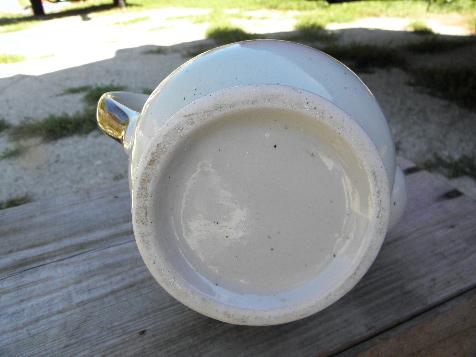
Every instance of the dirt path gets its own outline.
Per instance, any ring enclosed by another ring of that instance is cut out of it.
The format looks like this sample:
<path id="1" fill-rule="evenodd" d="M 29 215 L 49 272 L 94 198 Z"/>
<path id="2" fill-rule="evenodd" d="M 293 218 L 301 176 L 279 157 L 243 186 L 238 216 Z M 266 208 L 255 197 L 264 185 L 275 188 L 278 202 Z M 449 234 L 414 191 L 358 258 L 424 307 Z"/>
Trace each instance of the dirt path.
<path id="1" fill-rule="evenodd" d="M 27 119 L 38 120 L 53 114 L 65 113 L 70 114 L 83 110 L 82 94 L 64 94 L 68 88 L 84 86 L 112 85 L 125 86 L 128 90 L 138 92 L 150 91 L 170 72 L 189 58 L 189 53 L 201 43 L 183 44 L 165 48 L 161 53 L 152 53 L 156 45 L 167 46 L 203 38 L 206 24 L 183 20 L 183 9 L 150 10 L 147 14 L 135 13 L 95 16 L 88 20 L 73 18 L 56 20 L 25 31 L 0 35 L 2 51 L 16 53 L 20 42 L 43 43 L 43 45 L 21 47 L 30 60 L 10 65 L 0 65 L 0 115 L 14 126 Z M 21 154 L 0 160 L 1 183 L 0 188 L 0 202 L 23 195 L 29 195 L 34 199 L 76 191 L 122 179 L 127 176 L 127 158 L 120 146 L 97 132 L 84 136 L 74 136 L 51 142 L 32 140 L 20 143 L 12 141 L 4 131 L 0 136 L 0 153 L 19 144 L 24 148 Z M 388 119 L 401 155 L 420 164 L 439 154 L 456 157 L 476 154 L 476 114 L 443 99 L 428 95 L 408 84 L 409 75 L 399 69 L 382 69 L 360 76 L 377 97 Z M 339 43 L 362 42 L 378 44 L 403 43 L 416 40 L 415 35 L 396 31 L 374 31 L 362 29 L 340 30 Z M 288 14 L 271 13 L 268 20 L 258 18 L 245 25 L 255 32 L 274 32 L 291 30 L 294 25 Z M 453 181 L 464 191 L 476 197 L 476 185 L 472 179 L 464 177 Z M 455 50 L 474 59 L 475 47 Z M 454 51 L 443 56 L 439 61 L 450 61 L 459 55 Z M 190 8 L 188 15 L 204 15 L 208 10 Z M 121 25 L 116 23 L 131 21 L 145 16 L 149 18 L 129 25 Z M 65 28 L 64 36 L 53 36 Z M 74 41 L 71 34 L 78 34 Z"/>

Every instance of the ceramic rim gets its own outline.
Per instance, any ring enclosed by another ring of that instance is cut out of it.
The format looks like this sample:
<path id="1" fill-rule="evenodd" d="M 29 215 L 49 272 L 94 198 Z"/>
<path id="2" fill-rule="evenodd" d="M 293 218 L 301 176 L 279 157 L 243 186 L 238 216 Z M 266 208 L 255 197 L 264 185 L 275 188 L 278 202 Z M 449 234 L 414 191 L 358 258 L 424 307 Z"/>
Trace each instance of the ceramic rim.
<path id="1" fill-rule="evenodd" d="M 228 323 L 247 325 L 270 325 L 289 322 L 311 315 L 327 307 L 351 290 L 367 271 L 377 255 L 386 233 L 389 216 L 389 194 L 388 179 L 381 159 L 375 146 L 363 130 L 348 115 L 333 104 L 320 96 L 301 90 L 279 85 L 259 85 L 234 87 L 219 91 L 194 101 L 179 111 L 160 128 L 138 166 L 136 177 L 132 178 L 132 212 L 135 237 L 142 257 L 153 276 L 168 293 L 187 306 L 205 315 Z M 177 146 L 186 138 L 205 125 L 218 120 L 225 114 L 256 108 L 283 109 L 304 115 L 326 126 L 346 142 L 360 161 L 368 181 L 371 213 L 355 263 L 342 280 L 334 283 L 331 289 L 323 296 L 308 296 L 304 299 L 285 306 L 268 308 L 248 306 L 237 306 L 226 301 L 218 300 L 209 294 L 205 294 L 177 271 L 167 257 L 167 249 L 157 237 L 153 210 L 157 187 L 164 169 L 173 159 Z"/>

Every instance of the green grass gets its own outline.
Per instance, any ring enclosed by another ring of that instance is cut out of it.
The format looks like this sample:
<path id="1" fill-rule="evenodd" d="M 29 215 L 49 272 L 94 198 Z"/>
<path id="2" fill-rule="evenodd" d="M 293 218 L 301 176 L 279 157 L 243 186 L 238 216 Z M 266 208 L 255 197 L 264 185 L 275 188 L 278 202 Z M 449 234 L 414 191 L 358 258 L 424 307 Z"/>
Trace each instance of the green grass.
<path id="1" fill-rule="evenodd" d="M 433 30 L 429 27 L 427 26 L 425 22 L 419 21 L 412 21 L 408 26 L 408 28 L 409 30 L 414 32 L 414 33 L 426 35 L 429 34 L 433 34 Z"/>
<path id="2" fill-rule="evenodd" d="M 27 0 L 18 0 L 18 2 L 20 5 L 21 6 L 24 8 L 27 6 L 29 6 L 31 3 Z"/>
<path id="3" fill-rule="evenodd" d="M 40 17 L 35 16 L 31 13 L 27 15 L 22 15 L 0 14 L 0 34 L 24 30 L 47 21 L 54 19 L 75 16 L 86 16 L 91 13 L 100 12 L 117 12 L 121 11 L 112 5 L 112 1 L 106 0 L 91 0 L 87 1 L 75 2 L 58 12 L 48 13 L 44 16 Z M 134 4 L 131 3 L 130 10 L 134 10 Z"/>
<path id="4" fill-rule="evenodd" d="M 145 16 L 143 17 L 139 17 L 124 21 L 122 21 L 114 23 L 114 25 L 121 26 L 125 26 L 134 24 L 146 21 L 150 19 L 150 17 L 149 16 Z"/>
<path id="5" fill-rule="evenodd" d="M 256 17 L 243 14 L 243 11 L 257 9 L 298 10 L 296 29 L 305 31 L 309 30 L 324 29 L 326 25 L 332 22 L 336 23 L 349 22 L 363 17 L 380 16 L 401 16 L 403 17 L 427 14 L 427 3 L 423 1 L 363 1 L 329 5 L 326 1 L 304 1 L 300 0 L 290 1 L 276 1 L 245 0 L 236 2 L 222 1 L 216 2 L 212 1 L 202 5 L 200 1 L 192 2 L 198 7 L 203 7 L 212 9 L 209 14 L 186 16 L 178 16 L 168 18 L 170 19 L 187 19 L 192 22 L 197 23 L 209 23 L 214 27 L 222 27 L 229 24 L 231 19 L 238 18 L 255 19 Z M 239 9 L 239 12 L 230 14 L 223 11 L 230 8 Z M 435 12 L 442 11 L 443 7 L 437 6 L 433 8 Z M 178 2 L 183 6 L 188 6 L 190 2 L 184 1 Z"/>
<path id="6" fill-rule="evenodd" d="M 84 92 L 83 100 L 86 106 L 83 111 L 72 114 L 51 115 L 44 119 L 32 121 L 26 121 L 16 126 L 12 127 L 9 131 L 9 135 L 15 140 L 36 137 L 40 137 L 46 141 L 50 141 L 74 135 L 84 135 L 89 133 L 97 128 L 96 117 L 96 105 L 101 95 L 106 92 L 123 90 L 125 87 L 109 85 L 111 86 L 83 87 L 75 87 L 67 88 L 65 92 L 73 93 Z"/>
<path id="7" fill-rule="evenodd" d="M 186 20 L 195 24 L 199 24 L 206 23 L 212 21 L 212 16 L 209 14 L 203 14 L 199 15 L 188 15 L 178 16 L 168 17 L 167 20 Z M 224 13 L 220 11 L 223 15 L 223 17 L 225 17 Z M 215 12 L 217 11 L 212 11 Z"/>
<path id="8" fill-rule="evenodd" d="M 337 36 L 331 32 L 327 31 L 321 26 L 316 24 L 300 22 L 296 25 L 296 29 L 300 32 L 299 33 L 289 38 L 289 40 L 306 44 L 313 46 L 317 42 L 332 42 L 336 40 Z"/>
<path id="9" fill-rule="evenodd" d="M 323 51 L 343 62 L 350 65 L 351 68 L 360 72 L 367 72 L 372 69 L 375 68 L 400 67 L 405 66 L 405 59 L 396 48 L 388 46 L 378 46 L 365 44 L 353 43 L 354 44 L 342 45 L 331 45 L 323 48 Z"/>
<path id="10" fill-rule="evenodd" d="M 19 62 L 26 60 L 26 57 L 22 56 L 23 55 L 11 54 L 0 54 L 0 64 L 7 64 Z"/>
<path id="11" fill-rule="evenodd" d="M 91 88 L 87 90 L 83 98 L 84 101 L 87 106 L 92 106 L 95 111 L 97 103 L 102 94 L 106 92 L 115 91 L 121 91 L 126 89 L 127 88 L 123 86 L 113 85 L 103 85 L 101 86 L 91 87 Z"/>
<path id="12" fill-rule="evenodd" d="M 174 19 L 182 19 L 187 20 L 193 23 L 198 24 L 209 23 L 210 25 L 217 26 L 229 24 L 230 19 L 235 18 L 241 18 L 243 15 L 239 13 L 228 14 L 222 11 L 226 9 L 215 9 L 206 14 L 186 16 L 181 16 L 171 17 L 167 18 L 171 20 Z"/>
<path id="13" fill-rule="evenodd" d="M 213 26 L 208 29 L 206 33 L 207 38 L 213 39 L 217 44 L 222 45 L 235 42 L 253 39 L 257 38 L 257 35 L 248 33 L 242 29 L 231 25 L 225 26 Z"/>
<path id="14" fill-rule="evenodd" d="M 418 68 L 411 71 L 413 78 L 410 84 L 427 89 L 429 93 L 454 102 L 471 110 L 476 110 L 476 67 L 472 66 L 457 66 L 445 65 L 447 66 Z"/>
<path id="15" fill-rule="evenodd" d="M 32 201 L 32 197 L 30 195 L 26 194 L 25 195 L 14 197 L 8 200 L 0 202 L 0 210 L 15 207 Z"/>
<path id="16" fill-rule="evenodd" d="M 22 22 L 14 23 L 2 25 L 0 27 L 0 34 L 21 31 L 30 28 L 35 25 L 39 23 L 41 21 L 26 21 Z"/>
<path id="17" fill-rule="evenodd" d="M 382 16 L 386 15 L 397 16 L 416 16 L 430 12 L 430 13 L 467 12 L 476 9 L 476 4 L 471 0 L 454 0 L 450 2 L 444 1 L 433 4 L 428 10 L 428 0 L 414 0 L 410 1 L 406 0 L 382 1 L 377 0 L 373 1 L 362 1 L 330 5 L 324 0 L 235 0 L 177 0 L 173 2 L 173 7 L 187 7 L 217 9 L 240 9 L 245 10 L 262 9 L 289 10 L 308 11 L 324 9 L 330 9 L 330 12 L 340 15 L 346 13 L 354 16 L 364 14 L 367 16 Z M 128 4 L 134 5 L 138 8 L 171 7 L 170 0 L 129 0 Z"/>
<path id="18" fill-rule="evenodd" d="M 168 24 L 166 25 L 150 28 L 146 31 L 153 32 L 158 31 L 166 29 L 170 29 L 174 27 L 173 25 Z"/>
<path id="19" fill-rule="evenodd" d="M 286 10 L 312 10 L 324 4 L 324 1 L 320 0 L 311 1 L 305 0 L 239 0 L 234 1 L 228 0 L 178 0 L 171 3 L 170 0 L 129 0 L 128 4 L 134 5 L 139 8 L 174 7 L 206 8 L 215 10 L 232 9 L 242 9 L 246 10 L 263 9 Z"/>
<path id="20" fill-rule="evenodd" d="M 434 158 L 423 163 L 423 167 L 428 170 L 433 170 L 438 169 L 443 170 L 446 175 L 450 178 L 454 178 L 464 176 L 470 176 L 476 179 L 476 158 L 473 156 L 464 155 L 456 160 L 449 160 L 442 157 L 438 155 L 435 155 Z"/>
<path id="21" fill-rule="evenodd" d="M 156 46 L 155 48 L 145 51 L 144 54 L 153 54 L 160 55 L 165 54 L 169 52 L 169 49 L 165 46 Z"/>
<path id="22" fill-rule="evenodd" d="M 404 45 L 404 49 L 414 53 L 421 54 L 428 54 L 442 52 L 452 50 L 456 48 L 468 45 L 473 42 L 467 38 L 450 38 L 442 37 L 435 35 L 430 35 L 432 36 L 427 36 L 419 41 L 413 42 L 405 46 Z"/>
<path id="23" fill-rule="evenodd" d="M 67 114 L 53 115 L 38 121 L 26 121 L 11 129 L 10 134 L 13 139 L 21 139 L 35 137 L 41 137 L 46 141 L 50 141 L 73 135 L 87 134 L 96 128 L 95 112 L 91 110 L 85 110 L 85 111 L 71 115 Z"/>
<path id="24" fill-rule="evenodd" d="M 366 15 L 356 13 L 349 11 L 340 11 L 346 8 L 342 6 L 347 4 L 335 4 L 336 7 L 323 7 L 316 10 L 310 11 L 305 12 L 299 15 L 298 14 L 296 27 L 297 29 L 306 27 L 323 28 L 330 23 L 336 22 L 337 23 L 350 22 L 360 17 Z"/>
<path id="25" fill-rule="evenodd" d="M 474 0 L 426 0 L 428 6 L 428 10 L 433 11 L 442 11 L 446 12 L 457 11 L 462 12 L 474 10 L 476 7 Z"/>
<path id="26" fill-rule="evenodd" d="M 315 8 L 301 13 L 298 17 L 298 26 L 304 26 L 314 25 L 320 27 L 324 27 L 330 23 L 339 23 L 355 21 L 360 18 L 369 17 L 382 17 L 386 16 L 399 17 L 412 17 L 425 16 L 432 13 L 436 13 L 461 12 L 470 13 L 476 9 L 476 2 L 464 0 L 453 2 L 462 4 L 464 1 L 464 6 L 457 7 L 453 6 L 446 6 L 443 4 L 436 4 L 428 10 L 428 1 L 414 1 L 396 0 L 394 1 L 359 1 L 342 3 L 329 5 L 325 2 L 315 2 Z"/>
<path id="27" fill-rule="evenodd" d="M 475 17 L 468 19 L 467 23 L 467 27 L 472 35 L 476 35 L 476 17 L 475 19 L 476 15 L 475 13 Z"/>
<path id="28" fill-rule="evenodd" d="M 0 132 L 2 132 L 10 128 L 11 126 L 5 119 L 1 118 L 0 119 Z"/>
<path id="29" fill-rule="evenodd" d="M 12 148 L 8 148 L 0 152 L 0 160 L 2 159 L 6 159 L 18 156 L 24 152 L 24 147 L 19 145 L 16 146 Z"/>
<path id="30" fill-rule="evenodd" d="M 324 27 L 331 22 L 343 23 L 365 17 L 380 17 L 384 16 L 403 17 L 420 17 L 435 14 L 441 14 L 458 13 L 473 18 L 476 11 L 476 0 L 431 0 L 431 7 L 428 6 L 430 0 L 391 0 L 356 1 L 330 5 L 324 0 L 190 0 L 177 0 L 173 2 L 169 0 L 128 0 L 128 12 L 139 11 L 156 8 L 172 7 L 185 7 L 210 9 L 212 13 L 205 15 L 197 15 L 189 17 L 193 22 L 202 23 L 210 23 L 214 26 L 223 25 L 222 20 L 229 20 L 236 17 L 245 18 L 249 17 L 242 14 L 243 11 L 264 9 L 285 11 L 290 10 L 298 11 L 298 27 L 302 25 L 315 25 Z M 30 16 L 5 17 L 0 19 L 0 32 L 17 31 L 51 19 L 73 16 L 86 16 L 91 13 L 118 13 L 122 11 L 112 6 L 112 0 L 89 0 L 74 3 L 67 8 L 57 13 L 52 13 L 41 19 Z M 145 21 L 148 17 L 144 16 L 116 23 L 122 26 Z M 228 9 L 238 9 L 239 13 L 227 14 L 223 12 Z"/>
<path id="31" fill-rule="evenodd" d="M 83 93 L 90 90 L 91 88 L 91 86 L 78 86 L 76 87 L 69 87 L 64 90 L 62 94 L 64 95 L 69 94 L 74 94 Z"/>
<path id="32" fill-rule="evenodd" d="M 223 11 L 225 9 L 215 9 L 206 14 L 193 16 L 188 18 L 195 23 L 208 23 L 208 28 L 206 33 L 206 37 L 215 40 L 216 43 L 220 45 L 257 38 L 256 36 L 248 33 L 239 27 L 232 24 L 231 21 L 234 18 L 238 18 L 243 15 L 239 13 L 227 14 Z"/>

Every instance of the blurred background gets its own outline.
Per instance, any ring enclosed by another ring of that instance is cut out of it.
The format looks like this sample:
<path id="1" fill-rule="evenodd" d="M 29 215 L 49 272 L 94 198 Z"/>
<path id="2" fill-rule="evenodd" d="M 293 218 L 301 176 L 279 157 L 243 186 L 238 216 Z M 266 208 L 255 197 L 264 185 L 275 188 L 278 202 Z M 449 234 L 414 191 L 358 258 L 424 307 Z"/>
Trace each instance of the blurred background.
<path id="1" fill-rule="evenodd" d="M 0 0 L 0 210 L 35 200 L 94 188 L 127 178 L 127 158 L 120 145 L 98 132 L 95 122 L 95 104 L 104 91 L 121 89 L 148 94 L 176 67 L 196 55 L 218 45 L 252 38 L 275 38 L 299 42 L 327 52 L 353 69 L 374 93 L 389 121 L 399 155 L 435 173 L 468 195 L 476 197 L 476 0 L 371 1 L 277 0 L 94 0 L 74 1 Z"/>

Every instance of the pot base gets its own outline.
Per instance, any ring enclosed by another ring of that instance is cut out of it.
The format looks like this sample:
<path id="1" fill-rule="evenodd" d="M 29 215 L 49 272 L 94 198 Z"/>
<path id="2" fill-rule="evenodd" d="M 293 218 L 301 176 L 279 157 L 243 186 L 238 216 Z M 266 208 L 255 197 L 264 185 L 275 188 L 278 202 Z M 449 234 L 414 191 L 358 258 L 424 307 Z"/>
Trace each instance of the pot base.
<path id="1" fill-rule="evenodd" d="M 340 297 L 359 280 L 375 257 L 385 234 L 388 216 L 388 181 L 380 159 L 371 141 L 342 111 L 318 96 L 280 86 L 261 86 L 253 89 L 234 88 L 190 104 L 166 125 L 146 156 L 133 199 L 134 228 L 140 250 L 150 270 L 163 287 L 185 304 L 209 316 L 232 323 L 261 325 L 291 321 L 318 311 Z"/>

